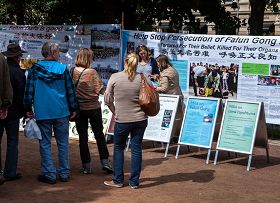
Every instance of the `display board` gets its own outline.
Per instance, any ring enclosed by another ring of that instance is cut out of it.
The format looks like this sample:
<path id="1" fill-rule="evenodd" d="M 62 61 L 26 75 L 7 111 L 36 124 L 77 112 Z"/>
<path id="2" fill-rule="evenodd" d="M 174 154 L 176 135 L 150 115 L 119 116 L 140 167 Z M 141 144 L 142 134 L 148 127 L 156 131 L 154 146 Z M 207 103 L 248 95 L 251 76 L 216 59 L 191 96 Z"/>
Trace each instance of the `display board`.
<path id="1" fill-rule="evenodd" d="M 112 115 L 112 114 L 107 105 L 104 104 L 104 97 L 105 96 L 101 95 L 99 97 L 100 104 L 101 102 L 102 118 L 103 126 L 103 130 L 104 136 L 106 133 L 108 128 L 111 121 Z M 70 122 L 69 129 L 69 136 L 70 138 L 79 139 L 78 133 L 76 127 L 75 122 Z M 89 122 L 88 127 L 89 141 L 95 142 L 94 133 L 93 133 Z"/>
<path id="2" fill-rule="evenodd" d="M 267 123 L 280 124 L 280 115 L 279 111 L 280 107 L 280 66 L 279 62 L 280 56 L 279 47 L 280 49 L 280 36 L 247 36 L 225 35 L 204 35 L 190 34 L 149 32 L 122 30 L 122 62 L 125 55 L 135 50 L 140 45 L 146 45 L 151 51 L 151 56 L 156 57 L 160 54 L 166 54 L 171 60 L 171 62 L 178 72 L 180 76 L 180 85 L 185 97 L 190 96 L 211 96 L 210 91 L 206 91 L 207 84 L 204 70 L 207 68 L 214 70 L 218 73 L 215 84 L 220 84 L 220 91 L 229 98 L 241 100 L 263 102 L 264 106 Z M 195 77 L 197 77 L 198 87 L 195 87 Z M 212 94 L 212 96 L 217 96 L 217 94 Z"/>
<path id="3" fill-rule="evenodd" d="M 157 142 L 167 143 L 166 146 L 164 157 L 166 157 L 168 152 L 169 147 L 169 143 L 172 135 L 174 121 L 176 116 L 179 100 L 180 99 L 181 99 L 179 95 L 178 95 L 159 94 L 160 106 L 160 110 L 158 114 L 156 116 L 152 117 L 148 117 L 148 125 L 145 131 L 143 139 L 146 140 L 159 141 Z M 126 150 L 129 150 L 128 149 L 130 142 L 130 137 L 127 144 Z"/>
<path id="4" fill-rule="evenodd" d="M 43 43 L 50 41 L 60 44 L 60 57 L 59 61 L 65 64 L 70 68 L 73 67 L 77 53 L 80 48 L 91 48 L 94 52 L 94 61 L 93 65 L 99 74 L 104 84 L 106 85 L 112 73 L 118 72 L 120 68 L 119 62 L 120 58 L 120 24 L 87 24 L 85 25 L 0 25 L 0 29 L 1 33 L 9 34 L 13 34 L 13 39 L 9 39 L 8 43 L 5 46 L 9 43 L 18 43 L 24 52 L 21 62 L 21 67 L 26 69 L 32 66 L 32 63 L 42 59 L 41 50 Z M 1 45 L 0 48 L 2 50 Z"/>
<path id="5" fill-rule="evenodd" d="M 143 139 L 156 141 L 161 142 L 169 143 L 170 141 L 172 131 L 174 122 L 174 120 L 176 116 L 177 109 L 180 96 L 178 95 L 173 95 L 161 94 L 159 95 L 160 105 L 160 110 L 158 114 L 156 116 L 148 118 L 148 125 L 145 131 L 145 133 Z"/>
<path id="6" fill-rule="evenodd" d="M 258 141 L 257 145 L 266 148 L 267 152 L 267 157 L 269 161 L 268 151 L 267 132 L 265 127 L 264 129 L 265 124 L 264 105 L 260 102 L 239 101 L 235 100 L 227 100 L 225 106 L 222 122 L 217 143 L 215 158 L 214 163 L 216 166 L 218 155 L 218 151 L 222 150 L 241 153 L 248 154 L 249 156 L 247 168 L 249 172 L 252 157 L 253 149 L 255 145 L 255 140 L 259 140 Z"/>
<path id="7" fill-rule="evenodd" d="M 217 149 L 243 153 L 247 154 L 251 154 L 253 149 L 259 117 L 260 108 L 262 103 L 256 102 L 245 102 L 229 100 L 226 101 L 224 113 L 221 127 L 217 144 Z"/>
<path id="8" fill-rule="evenodd" d="M 220 99 L 213 98 L 193 97 L 189 97 L 187 100 L 187 105 L 185 111 L 183 122 L 181 130 L 176 154 L 176 158 L 178 158 L 179 150 L 181 144 L 194 146 L 201 147 L 209 149 L 206 163 L 209 163 L 210 151 L 213 138 L 218 111 L 220 103 Z"/>
<path id="9" fill-rule="evenodd" d="M 3 52 L 7 50 L 7 45 L 8 47 L 9 41 L 10 41 L 14 39 L 15 34 L 9 33 L 4 32 L 0 31 L 0 52 Z"/>

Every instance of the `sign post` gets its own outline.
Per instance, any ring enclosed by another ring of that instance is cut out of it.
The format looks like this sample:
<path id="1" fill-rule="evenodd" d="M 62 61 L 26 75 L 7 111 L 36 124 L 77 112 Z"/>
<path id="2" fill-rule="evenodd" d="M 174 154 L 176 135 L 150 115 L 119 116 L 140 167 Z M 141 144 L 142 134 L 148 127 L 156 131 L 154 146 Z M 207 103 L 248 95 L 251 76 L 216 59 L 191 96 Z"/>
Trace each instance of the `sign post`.
<path id="1" fill-rule="evenodd" d="M 169 149 L 170 141 L 172 134 L 173 126 L 176 115 L 177 110 L 180 97 L 179 95 L 160 94 L 159 96 L 160 104 L 160 110 L 158 114 L 156 116 L 148 118 L 148 125 L 145 131 L 145 133 L 143 139 L 146 140 L 150 140 L 159 142 L 166 143 L 166 145 L 164 157 L 167 157 L 168 149 Z M 128 150 L 130 142 L 130 138 L 129 138 L 126 149 L 126 151 Z"/>
<path id="2" fill-rule="evenodd" d="M 251 102 L 243 101 L 227 100 L 226 103 L 221 126 L 218 139 L 214 163 L 215 165 L 217 164 L 218 154 L 219 150 L 222 150 L 234 152 L 247 154 L 249 155 L 247 167 L 247 171 L 249 171 L 251 163 L 253 150 L 254 145 L 265 147 L 267 152 L 267 158 L 269 158 L 268 153 L 268 147 L 266 127 L 264 127 L 265 123 L 264 110 L 262 102 Z"/>
<path id="3" fill-rule="evenodd" d="M 179 150 L 181 144 L 199 147 L 208 148 L 208 153 L 206 162 L 208 165 L 210 156 L 211 148 L 215 127 L 217 117 L 220 103 L 220 99 L 215 98 L 197 97 L 188 97 L 187 102 L 187 106 L 185 111 L 184 118 L 180 135 L 176 153 L 176 159 L 178 158 Z"/>

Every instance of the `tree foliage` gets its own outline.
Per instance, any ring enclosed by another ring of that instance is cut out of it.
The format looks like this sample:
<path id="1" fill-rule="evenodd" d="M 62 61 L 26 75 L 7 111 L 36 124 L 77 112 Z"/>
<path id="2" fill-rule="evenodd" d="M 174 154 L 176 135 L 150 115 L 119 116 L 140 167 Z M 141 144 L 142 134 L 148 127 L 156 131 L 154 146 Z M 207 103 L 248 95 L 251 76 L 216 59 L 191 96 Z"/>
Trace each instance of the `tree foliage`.
<path id="1" fill-rule="evenodd" d="M 270 9 L 275 12 L 278 12 L 279 10 L 277 3 L 279 3 L 279 0 L 249 0 L 251 8 L 251 14 L 249 20 L 250 31 L 250 35 L 262 35 L 263 33 L 263 25 L 264 15 L 265 9 Z"/>
<path id="2" fill-rule="evenodd" d="M 221 0 L 130 0 L 92 0 L 91 3 L 95 6 L 89 6 L 88 0 L 32 0 L 0 0 L 0 23 L 5 24 L 24 24 L 28 25 L 35 24 L 68 24 L 115 23 L 120 23 L 124 15 L 124 28 L 129 29 L 152 30 L 154 25 L 158 25 L 163 21 L 169 22 L 169 32 L 176 32 L 180 30 L 184 25 L 190 33 L 201 33 L 200 21 L 196 17 L 195 11 L 203 16 L 205 21 L 216 25 L 216 34 L 235 34 L 236 29 L 240 26 L 240 20 L 230 15 L 221 4 Z M 251 5 L 251 16 L 249 20 L 250 28 L 250 34 L 255 35 L 261 35 L 265 8 L 269 8 L 277 12 L 279 0 L 249 0 Z"/>
<path id="3" fill-rule="evenodd" d="M 221 4 L 221 0 L 190 0 L 186 1 L 174 0 L 154 0 L 152 1 L 139 1 L 137 11 L 139 25 L 154 24 L 158 21 L 166 20 L 170 22 L 169 25 L 171 31 L 176 31 L 180 30 L 183 25 L 185 25 L 191 28 L 190 31 L 195 33 L 199 32 L 199 20 L 196 19 L 193 11 L 197 11 L 203 16 L 205 16 L 205 22 L 214 22 L 216 26 L 218 34 L 234 34 L 236 29 L 239 25 L 239 21 L 235 18 L 230 16 L 230 13 L 225 11 L 225 8 Z"/>

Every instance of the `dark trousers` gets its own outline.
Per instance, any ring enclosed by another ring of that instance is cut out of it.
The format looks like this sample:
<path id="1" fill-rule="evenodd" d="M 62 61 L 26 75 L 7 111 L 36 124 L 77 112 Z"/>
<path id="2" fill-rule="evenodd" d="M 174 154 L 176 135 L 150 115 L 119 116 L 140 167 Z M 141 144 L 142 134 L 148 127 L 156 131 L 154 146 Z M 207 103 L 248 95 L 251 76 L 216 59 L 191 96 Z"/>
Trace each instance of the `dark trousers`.
<path id="1" fill-rule="evenodd" d="M 100 159 L 100 160 L 104 159 L 108 159 L 109 155 L 103 131 L 103 127 L 102 118 L 101 108 L 97 108 L 99 109 L 87 110 L 80 110 L 80 112 L 79 116 L 76 121 L 76 125 L 77 131 L 79 135 L 79 140 L 80 156 L 83 164 L 90 163 L 91 159 L 88 144 L 88 119 L 89 121 L 96 140 L 98 148 Z"/>
<path id="2" fill-rule="evenodd" d="M 194 93 L 196 97 L 198 95 L 197 90 L 198 86 L 200 88 L 204 88 L 204 76 L 197 76 L 197 80 L 196 78 L 198 85 L 197 87 L 195 83 L 195 78 L 193 78 L 193 83 Z"/>
<path id="3" fill-rule="evenodd" d="M 1 162 L 1 146 L 2 138 L 4 132 L 4 128 L 6 130 L 7 140 L 6 159 L 5 158 L 4 176 L 7 177 L 12 177 L 16 176 L 18 157 L 18 152 L 19 132 L 19 120 L 0 120 L 0 162 Z M 2 168 L 1 163 L 0 164 L 0 170 L 2 170 Z"/>

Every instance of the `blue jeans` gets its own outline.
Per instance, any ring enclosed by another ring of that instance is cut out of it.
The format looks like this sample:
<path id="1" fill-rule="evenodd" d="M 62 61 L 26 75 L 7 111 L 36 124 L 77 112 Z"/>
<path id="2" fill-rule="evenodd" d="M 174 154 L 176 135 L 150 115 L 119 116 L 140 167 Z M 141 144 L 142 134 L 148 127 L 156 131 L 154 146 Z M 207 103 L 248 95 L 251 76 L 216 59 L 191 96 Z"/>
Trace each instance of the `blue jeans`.
<path id="1" fill-rule="evenodd" d="M 57 171 L 59 176 L 65 178 L 70 175 L 69 156 L 69 120 L 68 116 L 63 118 L 56 119 L 40 120 L 36 121 L 41 132 L 42 136 L 42 140 L 39 141 L 40 145 L 41 165 L 41 174 L 52 180 L 56 180 L 56 169 L 53 162 L 52 155 L 51 147 L 52 129 L 53 129 L 58 149 L 58 169 Z"/>
<path id="2" fill-rule="evenodd" d="M 6 155 L 4 171 L 4 177 L 15 177 L 16 175 L 17 170 L 18 154 L 19 131 L 19 120 L 0 120 L 0 161 L 1 163 L 1 142 L 3 134 L 5 127 L 7 138 L 7 144 Z M 2 170 L 2 167 L 0 162 L 0 171 Z"/>
<path id="3" fill-rule="evenodd" d="M 132 186 L 139 186 L 139 179 L 141 171 L 142 163 L 142 142 L 144 133 L 147 126 L 147 120 L 142 121 L 127 123 L 117 123 L 116 121 L 114 132 L 114 153 L 113 157 L 114 163 L 114 170 L 113 181 L 118 184 L 124 184 L 124 173 L 123 169 L 124 161 L 124 151 L 127 139 L 130 133 L 131 139 L 131 152 L 130 173 L 129 184 Z"/>

